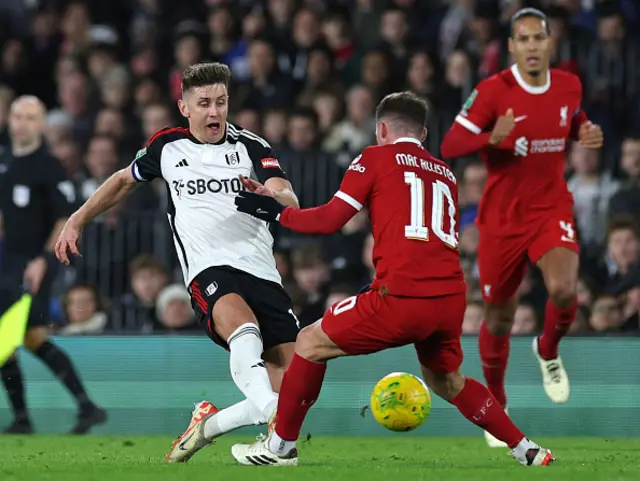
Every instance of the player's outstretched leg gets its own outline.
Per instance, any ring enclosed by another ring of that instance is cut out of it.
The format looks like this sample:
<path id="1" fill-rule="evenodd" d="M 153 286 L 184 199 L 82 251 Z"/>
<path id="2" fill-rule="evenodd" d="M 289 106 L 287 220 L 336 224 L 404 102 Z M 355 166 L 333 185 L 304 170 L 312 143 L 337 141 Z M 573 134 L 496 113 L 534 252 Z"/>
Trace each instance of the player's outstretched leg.
<path id="1" fill-rule="evenodd" d="M 246 399 L 223 410 L 218 410 L 213 404 L 207 401 L 202 401 L 196 404 L 191 417 L 190 423 L 184 433 L 175 440 L 165 458 L 169 463 L 184 463 L 190 460 L 196 452 L 214 443 L 216 438 L 245 426 L 265 424 L 262 415 L 249 400 Z M 274 419 L 269 419 L 270 429 L 272 431 L 272 424 L 276 424 Z"/>
<path id="2" fill-rule="evenodd" d="M 86 434 L 93 427 L 107 421 L 107 414 L 105 410 L 97 406 L 89 397 L 70 359 L 65 352 L 48 339 L 46 331 L 42 326 L 28 329 L 25 339 L 25 343 L 29 350 L 44 363 L 67 389 L 75 399 L 78 406 L 78 417 L 75 427 L 71 430 L 71 434 Z"/>
<path id="3" fill-rule="evenodd" d="M 434 372 L 422 366 L 422 370 L 425 380 L 434 392 L 458 408 L 462 415 L 479 427 L 489 432 L 498 439 L 504 442 L 511 450 L 510 454 L 522 464 L 526 466 L 545 466 L 555 460 L 550 450 L 541 447 L 527 438 L 515 425 L 499 404 L 497 400 L 487 388 L 476 380 L 462 376 L 458 371 L 451 373 Z"/>
<path id="4" fill-rule="evenodd" d="M 309 410 L 319 397 L 326 369 L 326 360 L 344 355 L 322 330 L 320 321 L 300 331 L 296 344 L 296 353 L 284 376 L 279 397 L 275 430 L 265 439 L 250 445 L 240 444 L 232 446 L 232 455 L 240 464 L 260 466 L 265 465 L 292 466 L 298 464 L 298 456 L 296 444 L 304 420 Z"/>
<path id="5" fill-rule="evenodd" d="M 14 420 L 3 432 L 7 434 L 31 434 L 33 431 L 32 425 L 27 412 L 24 389 L 23 379 L 17 358 L 13 356 L 0 368 L 3 383 L 8 395 L 13 410 Z"/>
<path id="6" fill-rule="evenodd" d="M 533 352 L 540 365 L 544 389 L 548 397 L 555 403 L 565 403 L 570 397 L 570 385 L 568 376 L 558 352 L 560 340 L 565 336 L 576 316 L 578 310 L 576 293 L 579 264 L 579 258 L 576 252 L 562 247 L 558 247 L 549 251 L 540 258 L 538 265 L 542 271 L 544 279 L 549 295 L 549 299 L 546 306 L 543 332 L 540 337 L 533 340 Z"/>
<path id="7" fill-rule="evenodd" d="M 510 332 L 517 303 L 516 299 L 512 299 L 503 305 L 487 303 L 485 309 L 485 320 L 481 327 L 479 335 L 479 350 L 482 363 L 483 371 L 488 388 L 500 405 L 506 410 L 507 402 L 505 388 L 505 378 L 510 348 Z M 485 431 L 485 438 L 489 447 L 507 447 L 506 444 Z"/>

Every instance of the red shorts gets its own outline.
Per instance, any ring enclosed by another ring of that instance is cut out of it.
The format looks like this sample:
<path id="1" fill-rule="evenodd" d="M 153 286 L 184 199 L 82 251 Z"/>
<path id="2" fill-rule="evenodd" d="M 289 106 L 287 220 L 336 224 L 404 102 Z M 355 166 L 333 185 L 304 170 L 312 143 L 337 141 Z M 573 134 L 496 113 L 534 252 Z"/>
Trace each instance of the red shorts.
<path id="1" fill-rule="evenodd" d="M 325 312 L 321 322 L 322 329 L 339 348 L 350 355 L 362 355 L 414 343 L 421 365 L 435 372 L 455 372 L 462 362 L 463 356 L 460 339 L 466 302 L 465 293 L 461 293 L 431 298 L 418 298 L 383 296 L 376 291 L 370 291 L 351 297 L 335 304 Z"/>
<path id="2" fill-rule="evenodd" d="M 480 239 L 478 249 L 478 267 L 482 294 L 485 301 L 499 304 L 505 302 L 514 296 L 526 272 L 528 260 L 535 264 L 544 254 L 557 247 L 563 247 L 579 253 L 579 246 L 572 211 L 563 210 L 548 216 L 543 222 L 533 223 L 525 234 L 518 235 L 498 233 L 487 226 L 479 225 Z"/>

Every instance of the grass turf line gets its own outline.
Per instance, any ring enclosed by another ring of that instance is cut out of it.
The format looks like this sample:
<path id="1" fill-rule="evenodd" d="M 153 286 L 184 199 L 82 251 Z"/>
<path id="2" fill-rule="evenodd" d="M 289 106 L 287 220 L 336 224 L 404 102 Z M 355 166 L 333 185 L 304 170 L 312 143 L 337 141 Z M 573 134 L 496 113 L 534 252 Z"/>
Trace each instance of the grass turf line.
<path id="1" fill-rule="evenodd" d="M 472 438 L 438 438 L 405 436 L 356 438 L 352 437 L 319 437 L 300 444 L 300 466 L 289 468 L 235 466 L 229 450 L 233 443 L 251 441 L 250 437 L 227 437 L 198 453 L 187 465 L 166 465 L 163 456 L 173 440 L 161 437 L 39 436 L 0 436 L 0 480 L 5 481 L 91 481 L 95 480 L 142 481 L 191 481 L 195 479 L 248 480 L 270 481 L 274 480 L 353 481 L 498 481 L 553 480 L 623 481 L 640 480 L 640 440 L 584 438 L 544 438 L 539 441 L 552 449 L 559 461 L 547 468 L 528 468 L 521 466 L 507 454 L 507 450 L 487 448 L 482 437 Z"/>

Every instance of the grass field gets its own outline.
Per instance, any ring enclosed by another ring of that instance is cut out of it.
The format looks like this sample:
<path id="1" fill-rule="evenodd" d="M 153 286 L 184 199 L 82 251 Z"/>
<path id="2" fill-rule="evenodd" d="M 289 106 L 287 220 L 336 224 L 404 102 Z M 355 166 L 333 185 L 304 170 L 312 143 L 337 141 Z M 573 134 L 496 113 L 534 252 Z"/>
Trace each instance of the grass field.
<path id="1" fill-rule="evenodd" d="M 35 480 L 71 481 L 112 480 L 124 481 L 239 480 L 269 481 L 273 480 L 354 481 L 417 481 L 422 480 L 471 481 L 578 480 L 599 481 L 640 480 L 640 440 L 614 440 L 587 438 L 552 438 L 539 440 L 554 450 L 558 462 L 548 468 L 525 468 L 507 455 L 507 450 L 487 449 L 482 438 L 451 438 L 397 437 L 374 438 L 318 437 L 300 445 L 300 466 L 287 468 L 236 466 L 228 451 L 233 442 L 246 441 L 247 437 L 223 438 L 217 444 L 200 452 L 186 465 L 166 465 L 163 456 L 172 439 L 157 437 L 140 437 L 0 436 L 0 481 Z"/>

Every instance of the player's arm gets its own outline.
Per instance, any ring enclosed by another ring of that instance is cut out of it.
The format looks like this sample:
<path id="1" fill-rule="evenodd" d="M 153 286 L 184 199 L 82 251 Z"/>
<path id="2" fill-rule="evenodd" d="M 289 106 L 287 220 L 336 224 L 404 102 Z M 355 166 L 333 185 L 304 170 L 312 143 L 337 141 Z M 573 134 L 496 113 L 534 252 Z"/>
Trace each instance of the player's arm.
<path id="1" fill-rule="evenodd" d="M 135 159 L 129 167 L 119 170 L 108 178 L 79 209 L 70 216 L 58 238 L 55 247 L 55 255 L 62 263 L 69 264 L 68 252 L 80 257 L 78 246 L 81 232 L 88 223 L 120 202 L 140 183 L 150 181 L 157 177 L 161 177 L 160 156 L 161 145 L 157 142 L 152 142 L 148 147 L 140 150 Z"/>
<path id="2" fill-rule="evenodd" d="M 590 122 L 587 115 L 581 107 L 578 107 L 573 113 L 571 121 L 570 139 L 577 140 L 585 147 L 595 149 L 601 148 L 603 143 L 603 133 L 601 127 Z M 579 98 L 582 99 L 582 86 L 580 80 L 576 76 L 577 87 L 579 90 Z"/>
<path id="3" fill-rule="evenodd" d="M 513 140 L 508 138 L 515 125 L 512 112 L 505 112 L 500 116 L 495 107 L 496 91 L 495 83 L 498 79 L 490 79 L 479 84 L 464 104 L 462 109 L 455 119 L 453 124 L 445 136 L 441 145 L 441 156 L 445 158 L 452 158 L 470 155 L 487 148 L 504 149 L 510 150 L 514 148 Z M 491 132 L 486 130 L 493 125 Z"/>
<path id="4" fill-rule="evenodd" d="M 281 167 L 277 155 L 268 143 L 263 139 L 259 137 L 250 137 L 249 134 L 241 135 L 241 140 L 247 149 L 247 152 L 252 162 L 253 171 L 252 174 L 257 180 L 245 178 L 241 176 L 241 180 L 244 186 L 251 192 L 272 197 L 282 204 L 288 206 L 295 207 L 299 207 L 299 203 L 292 186 Z"/>
<path id="5" fill-rule="evenodd" d="M 368 199 L 374 180 L 374 173 L 371 167 L 367 168 L 364 154 L 354 161 L 343 178 L 340 189 L 329 202 L 321 206 L 307 209 L 300 209 L 292 207 L 286 207 L 271 198 L 257 195 L 253 193 L 241 193 L 235 201 L 238 210 L 249 214 L 266 221 L 276 221 L 285 227 L 300 233 L 317 234 L 330 234 L 338 231 L 361 209 Z M 352 168 L 355 164 L 359 168 Z"/>

